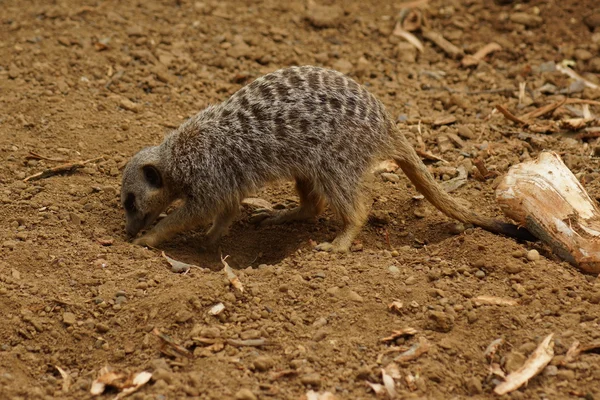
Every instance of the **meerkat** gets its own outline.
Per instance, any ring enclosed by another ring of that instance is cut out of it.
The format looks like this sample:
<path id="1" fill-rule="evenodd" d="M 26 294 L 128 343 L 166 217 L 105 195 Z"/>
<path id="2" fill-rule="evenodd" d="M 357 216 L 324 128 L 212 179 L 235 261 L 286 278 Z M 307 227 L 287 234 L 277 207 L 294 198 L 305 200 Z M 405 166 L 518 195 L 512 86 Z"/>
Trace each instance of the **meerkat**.
<path id="1" fill-rule="evenodd" d="M 393 158 L 415 186 L 432 204 L 449 217 L 507 236 L 528 240 L 534 239 L 528 231 L 515 225 L 479 215 L 461 205 L 439 186 L 379 100 L 363 86 L 340 72 L 313 66 L 283 68 L 263 76 L 242 88 L 221 104 L 210 106 L 189 119 L 167 136 L 160 145 L 143 149 L 128 162 L 123 173 L 121 199 L 126 215 L 126 232 L 133 237 L 148 227 L 177 199 L 184 203 L 158 222 L 149 232 L 134 240 L 135 244 L 153 247 L 181 232 L 192 229 L 203 223 L 213 222 L 206 234 L 206 244 L 213 244 L 225 234 L 239 211 L 241 200 L 271 181 L 287 179 L 294 180 L 300 200 L 298 208 L 274 211 L 262 221 L 263 225 L 310 219 L 321 213 L 327 203 L 342 222 L 342 227 L 333 241 L 319 244 L 316 250 L 346 252 L 367 220 L 369 210 L 364 186 L 365 176 L 376 161 L 386 158 Z"/>

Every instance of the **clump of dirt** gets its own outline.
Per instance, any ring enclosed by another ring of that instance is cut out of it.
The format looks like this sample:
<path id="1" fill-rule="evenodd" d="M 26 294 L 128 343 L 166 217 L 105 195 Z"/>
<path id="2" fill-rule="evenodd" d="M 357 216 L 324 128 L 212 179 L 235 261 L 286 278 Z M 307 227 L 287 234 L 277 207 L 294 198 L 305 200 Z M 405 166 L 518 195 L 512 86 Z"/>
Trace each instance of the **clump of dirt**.
<path id="1" fill-rule="evenodd" d="M 417 358 L 403 356 L 389 373 L 401 398 L 494 397 L 493 388 L 503 379 L 494 372 L 517 370 L 544 337 L 554 332 L 556 356 L 547 368 L 511 398 L 600 398 L 598 354 L 586 353 L 563 364 L 566 352 L 576 339 L 585 345 L 600 339 L 600 281 L 564 263 L 542 245 L 519 242 L 451 222 L 423 200 L 400 173 L 375 174 L 370 185 L 374 197 L 371 221 L 349 255 L 315 253 L 312 243 L 331 239 L 340 225 L 327 212 L 317 222 L 258 228 L 250 223 L 251 208 L 246 208 L 216 252 L 201 251 L 202 230 L 185 235 L 161 247 L 172 258 L 201 267 L 175 274 L 160 252 L 134 246 L 126 239 L 119 201 L 120 171 L 130 156 L 142 147 L 160 142 L 164 134 L 207 105 L 222 101 L 246 83 L 267 72 L 290 65 L 312 64 L 336 68 L 356 78 L 381 98 L 441 181 L 449 181 L 465 170 L 470 178 L 452 193 L 480 213 L 502 217 L 494 198 L 495 177 L 546 148 L 558 151 L 594 198 L 600 194 L 597 138 L 562 132 L 547 134 L 520 128 L 494 110 L 498 104 L 519 115 L 566 97 L 599 101 L 600 91 L 575 82 L 554 68 L 564 60 L 575 61 L 574 69 L 592 84 L 600 84 L 598 9 L 594 1 L 548 2 L 431 1 L 424 10 L 430 28 L 469 55 L 493 41 L 502 47 L 467 68 L 417 31 L 413 33 L 425 45 L 422 53 L 393 32 L 402 5 L 389 2 L 333 1 L 310 5 L 307 13 L 304 2 L 256 1 L 36 1 L 27 3 L 7 0 L 0 10 L 0 219 L 0 383 L 2 398 L 85 398 L 102 367 L 108 365 L 126 375 L 149 370 L 154 378 L 130 397 L 135 399 L 190 398 L 216 399 L 299 398 L 309 390 L 333 392 L 340 399 L 375 398 L 367 382 L 383 384 L 381 370 L 414 345 L 429 346 Z M 279 207 L 292 207 L 297 201 L 291 183 L 281 183 L 256 194 Z M 100 158 L 71 173 L 23 182 L 29 176 L 62 163 Z M 245 291 L 234 289 L 222 270 L 221 255 L 226 255 Z M 545 119 L 581 114 L 580 105 L 567 105 Z M 515 301 L 516 305 L 492 305 L 476 300 L 480 295 Z M 506 340 L 491 359 L 483 352 L 498 337 Z M 409 328 L 417 332 L 383 342 L 393 331 Z M 162 341 L 155 333 L 164 334 L 191 354 Z M 474 163 L 477 158 L 492 173 L 483 175 Z M 589 109 L 598 116 L 600 108 L 592 104 Z M 519 83 L 527 85 L 519 100 Z"/>

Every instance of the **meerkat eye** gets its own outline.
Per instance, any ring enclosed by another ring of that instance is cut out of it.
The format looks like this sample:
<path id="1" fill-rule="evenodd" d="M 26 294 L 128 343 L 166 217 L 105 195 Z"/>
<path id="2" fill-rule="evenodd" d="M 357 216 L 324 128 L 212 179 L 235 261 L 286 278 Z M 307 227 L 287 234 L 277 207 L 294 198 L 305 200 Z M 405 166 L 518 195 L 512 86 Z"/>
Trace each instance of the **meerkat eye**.
<path id="1" fill-rule="evenodd" d="M 124 207 L 126 211 L 130 212 L 134 212 L 136 211 L 135 200 L 135 196 L 133 193 L 129 193 L 124 203 Z"/>
<path id="2" fill-rule="evenodd" d="M 149 185 L 156 188 L 161 188 L 162 186 L 162 178 L 157 168 L 151 165 L 147 165 L 143 167 L 143 169 L 144 177 Z"/>

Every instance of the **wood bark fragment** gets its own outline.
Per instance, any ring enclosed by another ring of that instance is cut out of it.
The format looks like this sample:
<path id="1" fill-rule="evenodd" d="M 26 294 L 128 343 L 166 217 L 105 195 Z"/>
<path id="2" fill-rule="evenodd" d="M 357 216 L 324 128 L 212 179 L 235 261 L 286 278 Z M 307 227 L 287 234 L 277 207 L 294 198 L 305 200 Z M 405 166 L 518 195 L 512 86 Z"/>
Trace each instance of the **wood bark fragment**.
<path id="1" fill-rule="evenodd" d="M 71 172 L 83 167 L 90 163 L 98 161 L 104 158 L 103 156 L 83 161 L 65 164 L 50 168 L 43 171 L 30 176 L 23 179 L 24 182 L 46 178 L 57 174 Z"/>
<path id="2" fill-rule="evenodd" d="M 501 113 L 508 119 L 513 122 L 517 123 L 524 126 L 527 125 L 527 122 L 521 119 L 513 114 L 509 111 L 505 107 L 500 105 L 496 105 L 496 109 Z"/>
<path id="3" fill-rule="evenodd" d="M 542 152 L 537 159 L 513 166 L 502 180 L 496 191 L 497 200 L 506 215 L 521 225 L 526 227 L 531 233 L 549 245 L 557 255 L 585 272 L 596 274 L 600 273 L 600 210 L 584 189 L 582 185 L 561 160 L 560 156 L 553 152 Z"/>
<path id="4" fill-rule="evenodd" d="M 549 334 L 538 346 L 536 349 L 526 361 L 522 367 L 507 376 L 505 381 L 495 387 L 494 392 L 499 395 L 502 395 L 508 393 L 517 389 L 541 372 L 550 362 L 554 355 L 554 349 L 553 334 Z"/>
<path id="5" fill-rule="evenodd" d="M 433 30 L 427 29 L 422 28 L 422 33 L 423 37 L 424 37 L 432 42 L 442 49 L 447 55 L 455 59 L 460 57 L 464 54 L 463 50 L 459 48 L 444 38 L 442 34 Z"/>
<path id="6" fill-rule="evenodd" d="M 497 43 L 491 42 L 480 48 L 477 52 L 472 55 L 467 55 L 463 58 L 461 62 L 462 66 L 466 67 L 475 66 L 489 54 L 493 52 L 502 50 L 502 47 Z"/>

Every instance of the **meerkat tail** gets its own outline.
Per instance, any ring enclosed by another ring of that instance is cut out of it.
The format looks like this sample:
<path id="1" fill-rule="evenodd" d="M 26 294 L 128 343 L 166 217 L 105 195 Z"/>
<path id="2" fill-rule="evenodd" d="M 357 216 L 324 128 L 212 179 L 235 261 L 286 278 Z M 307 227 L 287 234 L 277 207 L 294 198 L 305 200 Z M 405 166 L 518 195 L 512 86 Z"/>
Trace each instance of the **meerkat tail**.
<path id="1" fill-rule="evenodd" d="M 421 194 L 438 209 L 448 216 L 464 223 L 469 223 L 491 232 L 522 240 L 533 241 L 538 240 L 527 229 L 491 218 L 479 215 L 461 205 L 440 186 L 435 180 L 421 160 L 414 149 L 401 132 L 394 132 L 396 144 L 395 153 L 391 156 L 399 165 L 403 171 Z"/>

